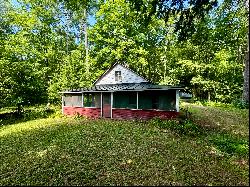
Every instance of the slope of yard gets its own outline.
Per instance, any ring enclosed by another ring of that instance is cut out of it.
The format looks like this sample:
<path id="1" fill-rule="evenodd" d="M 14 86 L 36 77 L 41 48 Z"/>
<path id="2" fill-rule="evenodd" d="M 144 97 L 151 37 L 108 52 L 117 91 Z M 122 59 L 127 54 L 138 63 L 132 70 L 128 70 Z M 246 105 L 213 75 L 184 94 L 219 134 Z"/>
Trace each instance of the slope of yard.
<path id="1" fill-rule="evenodd" d="M 231 152 L 220 148 L 215 140 L 220 139 L 223 135 L 220 131 L 202 129 L 207 132 L 195 135 L 183 134 L 172 128 L 164 128 L 158 125 L 161 121 L 153 120 L 148 122 L 138 121 L 93 120 L 66 118 L 48 118 L 7 125 L 0 127 L 0 185 L 249 185 L 249 178 L 248 153 L 235 150 L 234 148 Z M 225 140 L 242 141 L 246 141 L 240 146 L 247 146 L 247 149 L 241 149 L 248 151 L 248 140 L 245 139 L 248 135 L 248 127 L 234 126 L 235 131 L 240 132 L 245 135 L 241 140 L 233 137 Z M 233 133 L 231 126 L 227 133 Z"/>
<path id="2" fill-rule="evenodd" d="M 219 107 L 203 106 L 199 106 L 194 104 L 188 103 L 183 102 L 182 105 L 183 108 L 187 108 L 191 113 L 192 120 L 202 126 L 206 126 L 206 127 L 215 129 L 218 131 L 223 131 L 231 134 L 238 135 L 242 137 L 249 138 L 249 110 L 247 109 L 225 108 Z"/>

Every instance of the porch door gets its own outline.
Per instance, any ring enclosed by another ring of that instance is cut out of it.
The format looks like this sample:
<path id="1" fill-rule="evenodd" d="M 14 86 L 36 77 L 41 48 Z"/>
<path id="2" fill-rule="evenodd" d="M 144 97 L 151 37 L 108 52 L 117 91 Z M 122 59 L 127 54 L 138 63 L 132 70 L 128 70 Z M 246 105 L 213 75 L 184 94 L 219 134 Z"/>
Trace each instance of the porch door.
<path id="1" fill-rule="evenodd" d="M 101 94 L 103 95 L 103 117 L 110 118 L 111 116 L 111 93 L 105 93 Z"/>

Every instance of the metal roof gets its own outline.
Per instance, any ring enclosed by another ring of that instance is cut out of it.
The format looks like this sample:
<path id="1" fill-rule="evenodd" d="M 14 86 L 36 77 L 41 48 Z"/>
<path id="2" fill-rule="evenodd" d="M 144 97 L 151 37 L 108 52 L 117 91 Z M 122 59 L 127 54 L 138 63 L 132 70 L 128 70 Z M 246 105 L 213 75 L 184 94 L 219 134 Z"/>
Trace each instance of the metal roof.
<path id="1" fill-rule="evenodd" d="M 177 86 L 159 85 L 154 84 L 146 82 L 144 83 L 131 83 L 115 84 L 97 85 L 94 86 L 89 88 L 85 88 L 71 89 L 66 90 L 59 93 L 74 93 L 93 92 L 106 92 L 125 91 L 136 91 L 155 90 L 166 90 L 177 89 L 179 90 L 184 88 Z"/>

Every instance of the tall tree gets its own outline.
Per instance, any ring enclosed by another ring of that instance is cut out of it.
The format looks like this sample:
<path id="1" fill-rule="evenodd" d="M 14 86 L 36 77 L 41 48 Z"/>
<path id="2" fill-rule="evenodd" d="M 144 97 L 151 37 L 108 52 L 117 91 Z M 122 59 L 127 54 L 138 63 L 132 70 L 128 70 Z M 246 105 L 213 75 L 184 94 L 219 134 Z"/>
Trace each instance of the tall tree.
<path id="1" fill-rule="evenodd" d="M 195 20 L 203 19 L 205 15 L 209 13 L 212 8 L 217 6 L 217 0 L 151 0 L 147 1 L 141 0 L 128 0 L 133 8 L 138 12 L 138 17 L 143 23 L 147 25 L 150 21 L 153 16 L 164 19 L 167 22 L 170 17 L 175 16 L 175 31 L 179 31 L 179 39 L 182 40 L 187 39 L 187 37 L 194 32 L 195 28 L 194 29 Z"/>
<path id="2" fill-rule="evenodd" d="M 248 24 L 247 41 L 247 47 L 245 55 L 244 64 L 245 64 L 244 75 L 243 92 L 243 100 L 248 103 L 249 103 L 249 26 Z M 245 3 L 245 8 L 247 15 L 249 21 L 249 1 L 247 0 L 243 2 Z"/>

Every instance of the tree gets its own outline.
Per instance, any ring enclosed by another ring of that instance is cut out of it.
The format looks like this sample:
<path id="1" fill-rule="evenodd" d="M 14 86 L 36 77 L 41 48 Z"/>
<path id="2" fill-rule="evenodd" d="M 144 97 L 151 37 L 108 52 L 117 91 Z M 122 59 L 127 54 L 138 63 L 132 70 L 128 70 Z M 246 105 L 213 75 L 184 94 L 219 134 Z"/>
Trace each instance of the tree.
<path id="1" fill-rule="evenodd" d="M 249 26 L 248 24 L 247 40 L 247 47 L 245 55 L 244 64 L 245 64 L 244 75 L 243 92 L 243 101 L 246 101 L 244 102 L 249 103 Z M 245 9 L 248 15 L 248 20 L 249 18 L 249 1 L 245 1 L 244 4 L 245 2 Z"/>
<path id="2" fill-rule="evenodd" d="M 142 23 L 146 24 L 146 25 L 150 22 L 152 17 L 156 16 L 157 18 L 164 19 L 166 23 L 170 17 L 175 16 L 175 31 L 179 33 L 179 40 L 183 40 L 188 38 L 195 30 L 194 24 L 196 20 L 202 20 L 207 13 L 213 8 L 217 6 L 217 0 L 152 0 L 148 1 L 140 0 L 128 0 L 130 3 L 132 8 L 138 12 L 138 19 L 140 19 Z"/>
<path id="3" fill-rule="evenodd" d="M 48 94 L 46 92 L 51 73 L 56 69 L 58 65 L 62 55 L 62 51 L 65 43 L 64 37 L 59 37 L 64 35 L 61 28 L 58 17 L 61 12 L 59 7 L 55 4 L 48 1 L 43 2 L 36 0 L 26 0 L 24 1 L 19 1 L 18 6 L 12 6 L 9 2 L 10 8 L 1 15 L 3 20 L 8 20 L 8 32 L 4 32 L 4 42 L 1 42 L 0 71 L 2 82 L 1 80 L 0 88 L 3 94 L 1 94 L 2 106 L 14 105 L 21 102 L 34 104 L 37 103 L 43 103 L 47 101 Z"/>
<path id="4" fill-rule="evenodd" d="M 151 20 L 151 18 L 155 16 L 159 18 L 163 18 L 166 22 L 172 14 L 175 18 L 175 31 L 178 32 L 178 37 L 179 41 L 185 40 L 189 38 L 192 34 L 196 32 L 197 21 L 204 21 L 204 19 L 208 14 L 210 10 L 217 6 L 217 1 L 211 1 L 207 0 L 203 1 L 199 0 L 176 0 L 172 1 L 168 0 L 154 0 L 150 1 L 136 0 L 128 0 L 133 8 L 138 11 L 138 14 L 141 20 L 141 22 L 147 25 Z M 239 39 L 244 39 L 243 44 L 246 38 L 239 35 L 243 33 L 238 33 L 238 31 L 243 31 L 245 34 L 244 29 L 247 28 L 243 24 L 243 29 L 239 29 L 242 27 L 239 20 L 243 19 L 242 23 L 245 24 L 246 12 L 248 12 L 248 1 L 227 0 L 222 3 L 221 10 L 225 12 L 222 16 L 226 15 L 224 22 L 231 28 L 226 30 L 229 30 L 229 35 L 225 34 L 224 30 L 219 33 L 222 34 L 227 35 L 228 39 L 223 41 L 225 42 L 236 39 L 238 50 L 238 61 L 244 53 L 241 47 L 245 47 Z M 248 59 L 249 51 L 249 47 L 247 47 L 246 57 L 244 61 L 245 63 L 244 77 L 243 96 L 243 100 L 249 103 L 249 57 Z M 229 7 L 231 12 L 226 12 Z M 233 37 L 231 36 L 236 34 L 239 36 Z M 232 28 L 232 26 L 237 26 L 238 28 Z M 223 46 L 220 44 L 219 48 Z M 245 3 L 244 8 L 242 5 Z M 228 43 L 225 44 L 229 47 Z M 211 21 L 210 24 L 214 24 Z M 233 45 L 229 46 L 232 47 Z"/>
<path id="5" fill-rule="evenodd" d="M 242 96 L 242 90 L 247 91 L 247 85 L 242 89 L 244 63 L 245 61 L 245 77 L 249 76 L 248 63 L 249 59 L 244 61 L 244 51 L 249 50 L 246 38 L 247 28 L 247 12 L 243 1 L 231 0 L 225 0 L 215 9 L 216 1 L 184 0 L 162 0 L 158 1 L 154 0 L 109 0 L 105 1 L 85 0 L 56 0 L 52 1 L 30 0 L 19 0 L 15 6 L 9 1 L 0 1 L 0 92 L 1 106 L 12 105 L 22 101 L 33 104 L 61 100 L 58 92 L 68 88 L 88 87 L 108 68 L 115 62 L 125 63 L 132 69 L 153 82 L 161 84 L 175 85 L 179 84 L 189 89 L 200 99 L 207 99 L 215 101 L 230 102 Z M 93 26 L 87 25 L 87 16 L 94 13 L 97 23 Z"/>

